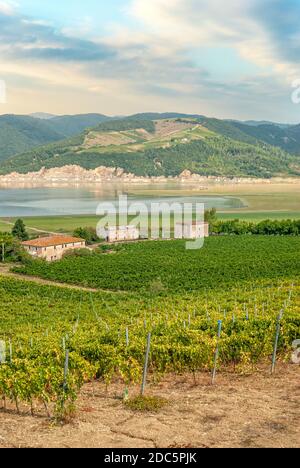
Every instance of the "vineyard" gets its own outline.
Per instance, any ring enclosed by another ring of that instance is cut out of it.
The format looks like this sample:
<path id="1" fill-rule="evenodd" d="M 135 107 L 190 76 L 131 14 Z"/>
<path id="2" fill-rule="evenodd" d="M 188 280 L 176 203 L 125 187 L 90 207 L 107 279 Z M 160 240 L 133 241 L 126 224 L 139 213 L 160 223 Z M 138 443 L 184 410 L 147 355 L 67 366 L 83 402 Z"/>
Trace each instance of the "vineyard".
<path id="1" fill-rule="evenodd" d="M 206 240 L 203 249 L 186 251 L 184 241 L 154 241 L 112 246 L 108 247 L 108 252 L 101 251 L 82 256 L 74 255 L 68 256 L 61 261 L 48 264 L 43 261 L 30 261 L 21 267 L 17 267 L 15 271 L 47 279 L 105 290 L 141 292 L 146 295 L 157 289 L 166 296 L 189 291 L 193 292 L 208 289 L 229 288 L 234 287 L 236 283 L 262 281 L 269 279 L 293 279 L 299 276 L 300 268 L 300 237 L 285 236 L 246 236 L 230 236 L 212 237 Z"/>
<path id="2" fill-rule="evenodd" d="M 293 280 L 287 278 L 244 280 L 226 287 L 207 288 L 170 295 L 165 291 L 154 290 L 148 294 L 137 292 L 106 292 L 90 293 L 49 286 L 41 286 L 30 282 L 0 277 L 0 317 L 1 321 L 0 338 L 2 345 L 0 372 L 0 394 L 3 400 L 3 407 L 13 404 L 18 412 L 26 405 L 34 415 L 37 407 L 43 406 L 45 415 L 61 416 L 67 408 L 73 405 L 83 384 L 96 379 L 104 380 L 108 386 L 117 377 L 123 384 L 124 392 L 130 390 L 131 385 L 142 381 L 147 335 L 151 333 L 148 382 L 155 383 L 167 373 L 190 373 L 196 378 L 197 370 L 211 372 L 215 365 L 216 378 L 223 369 L 232 372 L 252 373 L 260 361 L 265 360 L 271 364 L 276 332 L 280 328 L 276 358 L 290 360 L 293 339 L 299 338 L 300 326 L 299 282 L 295 276 Z M 221 320 L 223 325 L 218 338 L 218 328 Z M 279 248 L 277 254 L 283 256 Z"/>

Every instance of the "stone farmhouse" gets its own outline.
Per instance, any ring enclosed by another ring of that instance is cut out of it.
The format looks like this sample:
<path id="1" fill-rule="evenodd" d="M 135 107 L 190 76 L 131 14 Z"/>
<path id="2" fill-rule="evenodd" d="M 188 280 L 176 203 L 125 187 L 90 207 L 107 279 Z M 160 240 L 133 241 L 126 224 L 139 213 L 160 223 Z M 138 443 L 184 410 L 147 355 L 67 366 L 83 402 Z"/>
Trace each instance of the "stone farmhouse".
<path id="1" fill-rule="evenodd" d="M 61 235 L 56 235 L 58 236 L 42 237 L 33 240 L 21 242 L 24 248 L 32 257 L 44 259 L 50 262 L 53 261 L 60 260 L 65 252 L 72 250 L 80 249 L 86 247 L 86 241 L 82 239 L 74 237 Z"/>

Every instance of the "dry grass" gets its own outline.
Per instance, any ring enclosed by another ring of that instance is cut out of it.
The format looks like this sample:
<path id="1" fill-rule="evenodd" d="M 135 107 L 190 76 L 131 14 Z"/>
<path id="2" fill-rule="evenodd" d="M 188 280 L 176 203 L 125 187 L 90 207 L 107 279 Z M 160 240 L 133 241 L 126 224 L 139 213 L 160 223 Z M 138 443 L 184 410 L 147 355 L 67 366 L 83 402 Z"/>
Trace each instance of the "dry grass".
<path id="1" fill-rule="evenodd" d="M 284 364 L 279 364 L 275 376 L 271 377 L 269 373 L 269 366 L 261 368 L 254 376 L 244 376 L 220 373 L 215 386 L 210 386 L 210 376 L 206 373 L 198 373 L 196 386 L 192 377 L 188 375 L 177 376 L 169 375 L 154 387 L 148 386 L 147 397 L 158 397 L 168 400 L 169 404 L 156 411 L 144 412 L 136 412 L 124 407 L 123 400 L 124 387 L 118 382 L 113 383 L 106 393 L 104 383 L 87 384 L 79 397 L 77 416 L 72 423 L 62 426 L 55 426 L 45 418 L 42 412 L 35 417 L 30 417 L 30 408 L 22 408 L 23 414 L 17 415 L 13 407 L 7 412 L 0 412 L 0 447 L 104 447 L 108 448 L 143 447 L 300 447 L 300 383 L 299 366 Z M 134 398 L 139 392 L 139 386 L 130 390 L 130 398 Z"/>

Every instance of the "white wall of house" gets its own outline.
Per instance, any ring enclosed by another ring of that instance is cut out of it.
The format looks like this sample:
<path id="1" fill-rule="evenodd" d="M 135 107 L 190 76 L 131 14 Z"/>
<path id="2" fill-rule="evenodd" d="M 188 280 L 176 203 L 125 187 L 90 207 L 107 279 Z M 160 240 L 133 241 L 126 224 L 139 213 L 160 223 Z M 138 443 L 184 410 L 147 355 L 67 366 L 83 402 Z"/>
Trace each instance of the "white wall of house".
<path id="1" fill-rule="evenodd" d="M 206 237 L 209 237 L 209 224 L 207 223 L 177 223 L 176 222 L 174 235 L 176 239 L 194 239 Z"/>
<path id="2" fill-rule="evenodd" d="M 118 227 L 112 226 L 114 227 L 109 227 L 104 229 L 104 235 L 105 239 L 109 242 L 114 242 L 130 240 L 138 240 L 140 237 L 140 231 L 137 227 L 133 226 L 122 226 Z"/>

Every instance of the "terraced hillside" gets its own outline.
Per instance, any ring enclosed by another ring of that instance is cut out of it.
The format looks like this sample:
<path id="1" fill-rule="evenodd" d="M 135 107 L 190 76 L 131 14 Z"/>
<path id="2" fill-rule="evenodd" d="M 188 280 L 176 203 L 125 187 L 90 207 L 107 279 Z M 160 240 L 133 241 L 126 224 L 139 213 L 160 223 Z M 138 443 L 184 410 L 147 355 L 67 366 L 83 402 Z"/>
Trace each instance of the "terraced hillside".
<path id="1" fill-rule="evenodd" d="M 111 131 L 105 132 L 94 129 L 86 133 L 84 141 L 81 149 L 96 150 L 100 152 L 115 151 L 133 152 L 138 151 L 144 151 L 153 148 L 168 148 L 175 144 L 186 143 L 213 135 L 213 133 L 208 130 L 196 121 L 192 120 L 172 119 L 154 121 L 154 131 L 151 132 L 142 127 L 130 130 L 118 131 Z"/>

